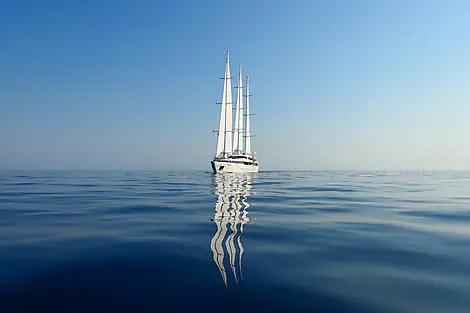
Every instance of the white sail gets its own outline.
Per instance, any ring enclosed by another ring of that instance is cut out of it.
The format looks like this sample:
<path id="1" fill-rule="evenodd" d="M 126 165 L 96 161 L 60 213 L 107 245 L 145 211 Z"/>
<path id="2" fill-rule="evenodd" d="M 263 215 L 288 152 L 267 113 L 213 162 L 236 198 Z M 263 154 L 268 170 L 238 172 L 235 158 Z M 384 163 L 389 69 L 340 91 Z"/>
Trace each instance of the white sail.
<path id="1" fill-rule="evenodd" d="M 216 156 L 220 156 L 219 155 L 223 150 L 224 152 L 225 132 L 225 128 L 226 128 L 225 124 L 226 110 L 226 83 L 227 71 L 229 59 L 229 54 L 227 51 L 226 58 L 226 67 L 224 77 L 224 83 L 222 99 L 221 108 L 220 120 L 219 124 L 218 139 L 216 154 Z"/>
<path id="2" fill-rule="evenodd" d="M 239 73 L 238 90 L 237 94 L 236 109 L 235 117 L 234 134 L 234 140 L 233 151 L 242 151 L 244 147 L 243 146 L 243 105 L 242 82 L 242 67 L 240 64 Z"/>
<path id="3" fill-rule="evenodd" d="M 247 77 L 246 80 L 246 116 L 245 137 L 245 151 L 247 154 L 251 154 L 251 149 L 250 120 L 250 102 L 249 97 L 250 99 L 249 90 L 249 77 Z"/>
<path id="4" fill-rule="evenodd" d="M 225 126 L 225 153 L 230 155 L 233 151 L 232 146 L 232 116 L 232 89 L 230 72 L 229 55 L 227 51 L 226 75 L 225 78 L 226 83 L 224 87 L 226 90 L 226 96 L 225 100 L 226 102 L 226 106 L 225 113 L 226 111 Z"/>
<path id="5" fill-rule="evenodd" d="M 232 152 L 232 99 L 230 71 L 229 56 L 229 52 L 227 52 L 226 57 L 226 66 L 224 78 L 224 83 L 222 99 L 220 121 L 219 125 L 218 138 L 217 148 L 216 153 L 218 157 L 221 152 L 230 153 Z"/>

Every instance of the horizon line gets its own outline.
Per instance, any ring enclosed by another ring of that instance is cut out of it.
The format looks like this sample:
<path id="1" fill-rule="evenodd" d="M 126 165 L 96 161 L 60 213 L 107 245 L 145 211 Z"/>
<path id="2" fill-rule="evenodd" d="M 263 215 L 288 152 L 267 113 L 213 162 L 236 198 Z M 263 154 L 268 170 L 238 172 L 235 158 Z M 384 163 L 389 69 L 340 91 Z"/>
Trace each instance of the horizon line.
<path id="1" fill-rule="evenodd" d="M 1 172 L 10 171 L 72 171 L 76 172 L 91 171 L 148 171 L 171 172 L 212 172 L 211 168 L 205 169 L 171 168 L 167 169 L 159 168 L 104 168 L 54 168 L 0 168 Z M 271 169 L 261 170 L 258 172 L 470 172 L 470 169 L 420 169 L 415 169 Z"/>

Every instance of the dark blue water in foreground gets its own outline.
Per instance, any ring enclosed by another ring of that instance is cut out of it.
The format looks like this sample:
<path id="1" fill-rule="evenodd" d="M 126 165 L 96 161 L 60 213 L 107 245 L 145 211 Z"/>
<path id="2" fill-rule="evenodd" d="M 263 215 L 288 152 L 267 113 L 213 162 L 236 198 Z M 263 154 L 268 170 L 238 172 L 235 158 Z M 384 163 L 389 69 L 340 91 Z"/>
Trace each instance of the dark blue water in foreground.
<path id="1" fill-rule="evenodd" d="M 348 312 L 470 312 L 470 173 L 262 172 L 256 175 L 234 175 L 216 176 L 206 172 L 102 172 L 0 172 L 0 312 Z"/>

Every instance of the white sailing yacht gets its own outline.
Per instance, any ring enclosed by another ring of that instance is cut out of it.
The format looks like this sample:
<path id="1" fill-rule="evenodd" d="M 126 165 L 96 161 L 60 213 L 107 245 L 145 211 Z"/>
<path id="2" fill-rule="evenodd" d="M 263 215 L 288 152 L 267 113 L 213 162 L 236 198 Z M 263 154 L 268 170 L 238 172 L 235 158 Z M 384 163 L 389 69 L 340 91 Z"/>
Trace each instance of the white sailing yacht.
<path id="1" fill-rule="evenodd" d="M 226 53 L 226 64 L 224 80 L 223 95 L 221 105 L 221 111 L 218 135 L 217 150 L 211 164 L 214 173 L 227 172 L 258 172 L 259 165 L 257 160 L 251 150 L 250 117 L 249 84 L 249 78 L 246 76 L 246 93 L 245 91 L 246 106 L 243 106 L 242 83 L 242 68 L 240 64 L 239 76 L 235 114 L 235 122 L 232 128 L 232 91 L 230 69 L 229 52 Z"/>

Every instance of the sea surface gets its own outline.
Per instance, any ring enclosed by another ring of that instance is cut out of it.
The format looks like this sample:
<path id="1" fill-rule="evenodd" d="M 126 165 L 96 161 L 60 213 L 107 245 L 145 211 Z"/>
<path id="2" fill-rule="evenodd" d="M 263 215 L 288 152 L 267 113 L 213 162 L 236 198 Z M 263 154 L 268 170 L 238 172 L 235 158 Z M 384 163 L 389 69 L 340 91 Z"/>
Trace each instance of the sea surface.
<path id="1" fill-rule="evenodd" d="M 257 174 L 217 175 L 207 172 L 99 171 L 2 171 L 0 175 L 0 312 L 330 312 L 412 312 L 435 313 L 470 312 L 470 172 L 261 172 Z"/>

